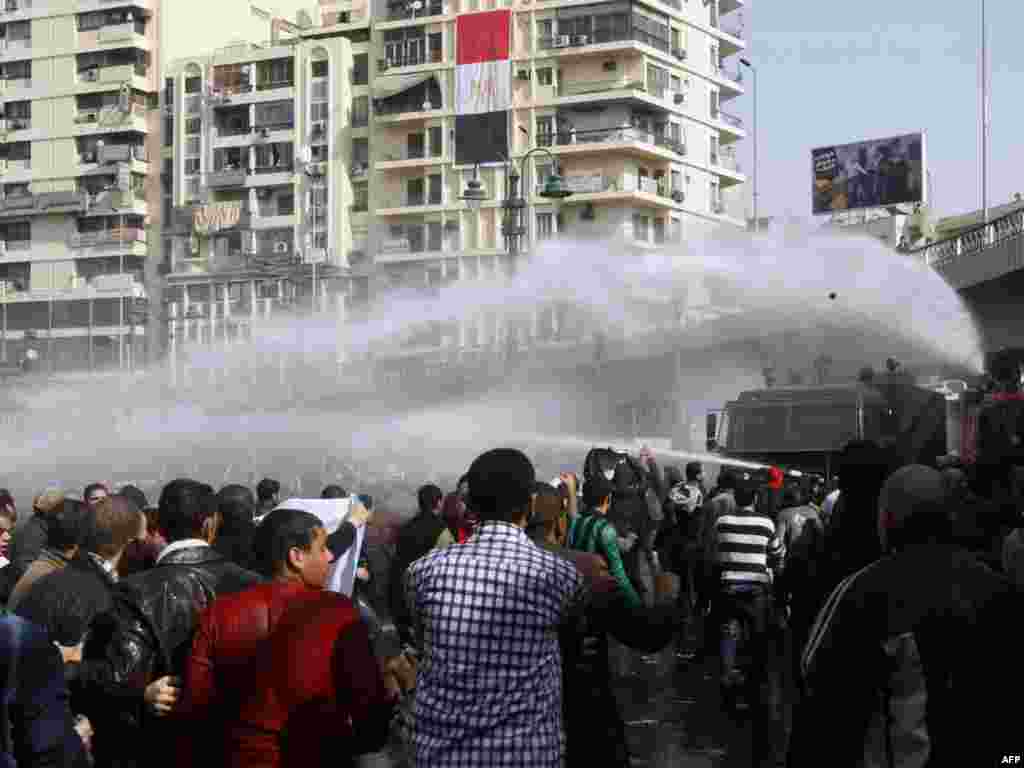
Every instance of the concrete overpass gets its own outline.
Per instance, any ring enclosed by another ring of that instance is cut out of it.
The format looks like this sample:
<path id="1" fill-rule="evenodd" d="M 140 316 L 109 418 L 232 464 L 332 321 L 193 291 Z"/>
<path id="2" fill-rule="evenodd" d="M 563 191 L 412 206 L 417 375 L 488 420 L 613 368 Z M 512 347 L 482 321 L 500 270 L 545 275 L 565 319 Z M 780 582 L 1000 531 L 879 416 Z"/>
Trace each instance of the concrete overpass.
<path id="1" fill-rule="evenodd" d="M 962 296 L 975 315 L 988 347 L 994 349 L 1004 346 L 1024 346 L 1024 209 L 1017 209 L 984 225 L 972 227 L 953 237 L 938 241 L 911 252 L 941 274 Z"/>

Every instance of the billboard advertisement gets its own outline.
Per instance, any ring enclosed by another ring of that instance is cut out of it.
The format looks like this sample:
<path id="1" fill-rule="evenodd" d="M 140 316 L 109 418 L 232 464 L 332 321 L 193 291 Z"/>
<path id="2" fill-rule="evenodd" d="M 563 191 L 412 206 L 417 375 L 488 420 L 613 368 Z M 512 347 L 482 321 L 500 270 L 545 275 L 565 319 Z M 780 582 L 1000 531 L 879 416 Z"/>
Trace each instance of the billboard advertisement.
<path id="1" fill-rule="evenodd" d="M 925 135 L 921 132 L 900 136 L 811 149 L 814 188 L 812 210 L 815 215 L 900 204 L 926 202 Z"/>

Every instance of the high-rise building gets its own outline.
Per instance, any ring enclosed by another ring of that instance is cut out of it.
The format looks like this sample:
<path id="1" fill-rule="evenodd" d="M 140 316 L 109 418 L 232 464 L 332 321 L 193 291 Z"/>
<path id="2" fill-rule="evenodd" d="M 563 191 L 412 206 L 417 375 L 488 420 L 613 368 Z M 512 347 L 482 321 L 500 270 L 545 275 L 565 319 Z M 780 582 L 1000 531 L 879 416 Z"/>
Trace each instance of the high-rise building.
<path id="1" fill-rule="evenodd" d="M 31 360 L 43 371 L 129 367 L 147 359 L 150 339 L 146 284 L 157 277 L 147 258 L 159 214 L 148 205 L 158 189 L 154 162 L 158 152 L 159 0 L 108 1 L 84 0 L 5 0 L 0 7 L 0 335 L 0 361 L 9 365 Z"/>
<path id="2" fill-rule="evenodd" d="M 164 217 L 175 222 L 164 232 L 171 334 L 178 340 L 229 339 L 252 317 L 272 313 L 277 306 L 313 306 L 314 289 L 321 305 L 349 312 L 398 288 L 434 293 L 447 283 L 503 274 L 511 265 L 506 241 L 510 176 L 519 175 L 518 258 L 528 258 L 533 245 L 559 235 L 617 241 L 626 250 L 663 247 L 719 226 L 744 228 L 741 172 L 734 147 L 746 135 L 741 121 L 723 106 L 744 92 L 735 56 L 744 50 L 740 0 L 620 0 L 582 4 L 576 0 L 358 0 L 322 2 L 292 22 L 272 21 L 274 41 L 243 45 L 172 64 L 167 81 Z M 425 345 L 469 347 L 557 333 L 555 312 L 514 330 L 490 321 L 438 327 Z M 457 33 L 467 16 L 497 10 L 499 45 L 459 42 Z M 541 193 L 556 170 L 572 196 L 555 202 Z M 463 197 L 470 181 L 481 183 L 487 199 L 471 207 Z M 322 264 L 315 289 L 310 263 Z"/>

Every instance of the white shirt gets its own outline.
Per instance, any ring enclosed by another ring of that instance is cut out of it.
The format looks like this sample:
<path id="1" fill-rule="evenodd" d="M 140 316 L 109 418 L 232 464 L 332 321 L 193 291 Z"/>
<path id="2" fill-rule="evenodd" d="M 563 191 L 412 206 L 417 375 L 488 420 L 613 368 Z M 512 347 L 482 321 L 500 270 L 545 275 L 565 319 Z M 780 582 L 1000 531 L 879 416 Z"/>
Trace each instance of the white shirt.
<path id="1" fill-rule="evenodd" d="M 209 545 L 205 540 L 199 539 L 186 539 L 173 542 L 169 544 L 161 551 L 156 560 L 157 565 L 170 553 L 181 550 L 194 547 L 208 547 Z"/>
<path id="2" fill-rule="evenodd" d="M 830 518 L 835 504 L 841 492 L 837 489 L 826 496 L 822 506 L 822 513 L 826 519 Z"/>

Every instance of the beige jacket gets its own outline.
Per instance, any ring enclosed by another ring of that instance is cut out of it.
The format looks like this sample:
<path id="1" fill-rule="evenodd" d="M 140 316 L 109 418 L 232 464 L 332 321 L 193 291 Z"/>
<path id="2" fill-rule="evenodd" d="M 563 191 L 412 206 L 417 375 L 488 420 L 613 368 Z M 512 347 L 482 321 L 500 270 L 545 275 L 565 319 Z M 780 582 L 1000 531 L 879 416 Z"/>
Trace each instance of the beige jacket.
<path id="1" fill-rule="evenodd" d="M 8 610 L 13 612 L 29 592 L 34 583 L 47 574 L 63 569 L 70 562 L 64 555 L 48 548 L 44 548 L 37 559 L 31 563 L 29 567 L 16 584 L 12 591 L 7 606 Z"/>

